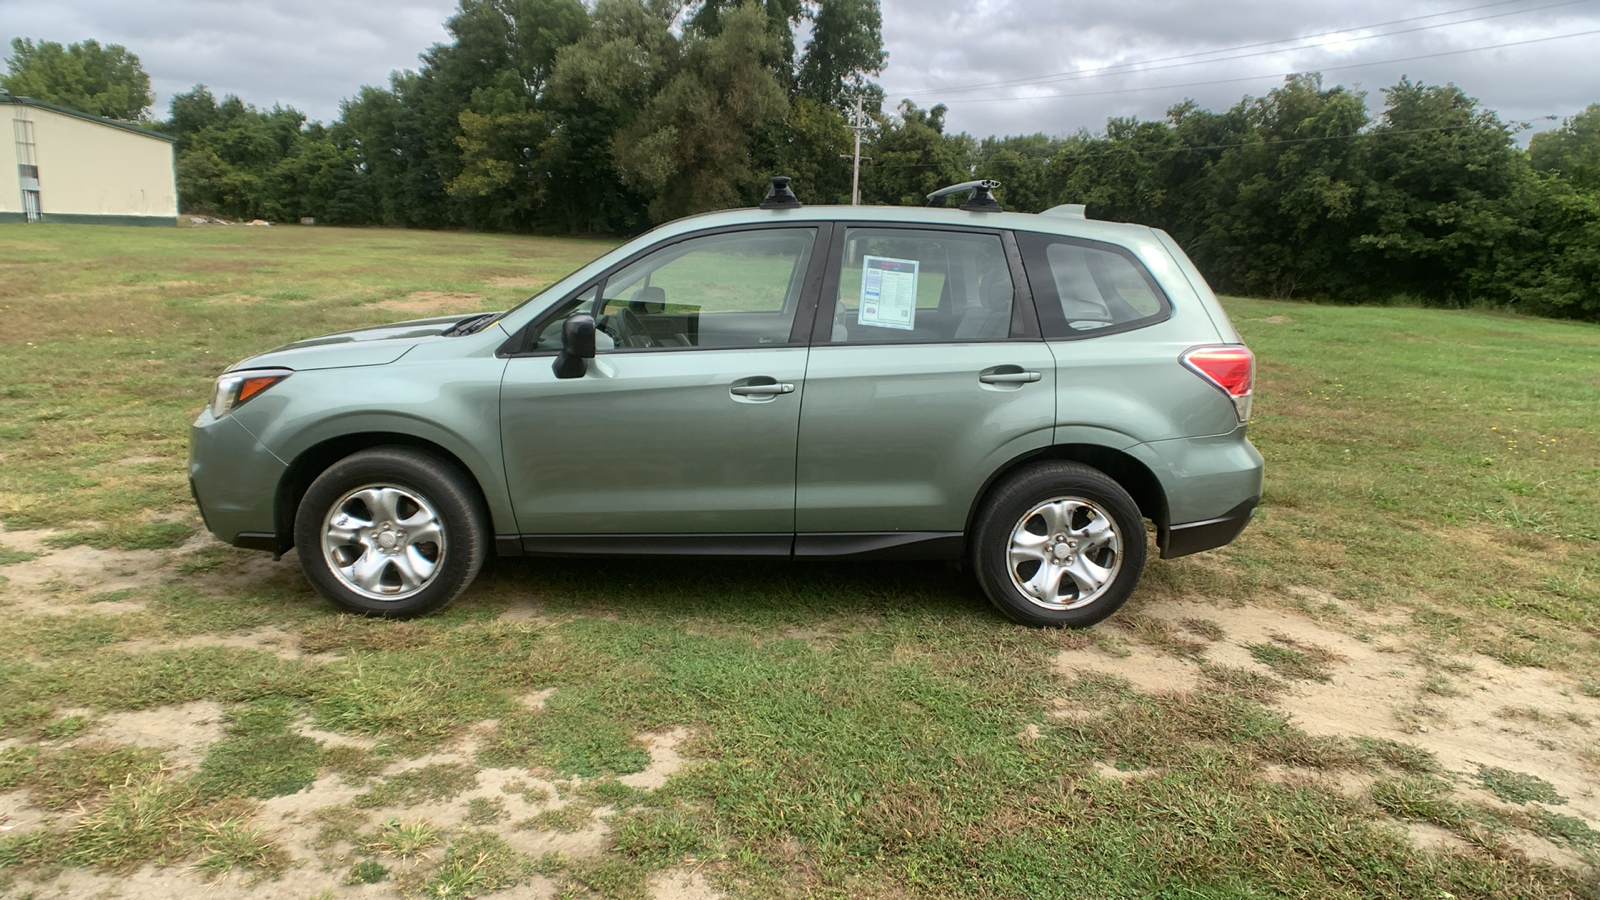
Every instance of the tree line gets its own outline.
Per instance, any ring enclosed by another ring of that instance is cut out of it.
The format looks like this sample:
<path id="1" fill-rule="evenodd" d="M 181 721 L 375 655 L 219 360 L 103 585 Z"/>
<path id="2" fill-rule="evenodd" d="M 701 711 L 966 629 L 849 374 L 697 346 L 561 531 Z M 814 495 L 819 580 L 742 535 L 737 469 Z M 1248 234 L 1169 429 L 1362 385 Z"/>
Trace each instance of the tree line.
<path id="1" fill-rule="evenodd" d="M 1381 92 L 1381 103 L 1308 73 L 1217 113 L 1185 100 L 1158 121 L 1113 118 L 1097 133 L 976 138 L 946 130 L 944 106 L 883 108 L 883 94 L 871 80 L 885 65 L 878 0 L 598 0 L 464 0 L 446 25 L 451 40 L 424 51 L 419 68 L 394 73 L 386 86 L 363 86 L 326 126 L 286 107 L 259 108 L 200 86 L 172 98 L 167 118 L 149 124 L 177 137 L 179 191 L 185 210 L 289 222 L 308 215 L 326 224 L 625 234 L 692 212 L 756 203 L 771 174 L 788 174 L 805 202 L 849 202 L 850 106 L 859 98 L 868 112 L 862 202 L 920 206 L 929 191 L 978 176 L 998 179 L 1006 208 L 1036 212 L 1061 203 L 1084 203 L 1094 218 L 1147 223 L 1173 233 L 1220 291 L 1343 302 L 1407 300 L 1446 306 L 1485 305 L 1600 322 L 1600 104 L 1517 147 L 1516 130 L 1457 88 L 1403 80 Z M 17 41 L 0 87 L 120 119 L 148 118 L 149 87 L 137 58 L 119 46 Z"/>

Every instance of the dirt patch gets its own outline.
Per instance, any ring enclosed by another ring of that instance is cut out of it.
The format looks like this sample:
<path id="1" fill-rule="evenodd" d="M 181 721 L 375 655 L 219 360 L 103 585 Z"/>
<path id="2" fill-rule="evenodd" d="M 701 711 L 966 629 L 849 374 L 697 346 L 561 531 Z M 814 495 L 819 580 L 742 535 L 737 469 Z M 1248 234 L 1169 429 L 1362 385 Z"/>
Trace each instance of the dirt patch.
<path id="1" fill-rule="evenodd" d="M 1199 667 L 1195 662 L 1162 654 L 1142 646 L 1133 646 L 1127 656 L 1116 656 L 1097 648 L 1074 651 L 1063 651 L 1057 656 L 1056 667 L 1058 672 L 1071 678 L 1087 674 L 1109 675 L 1130 682 L 1136 690 L 1145 693 L 1183 692 L 1194 689 L 1199 673 Z"/>
<path id="2" fill-rule="evenodd" d="M 420 291 L 411 293 L 402 299 L 387 299 L 374 304 L 378 308 L 412 312 L 426 312 L 459 309 L 476 309 L 484 298 L 481 294 L 465 292 Z"/>
<path id="3" fill-rule="evenodd" d="M 47 825 L 56 818 L 52 814 L 31 804 L 27 791 L 13 791 L 0 794 L 0 840 L 14 832 L 24 832 L 41 825 Z"/>
<path id="4" fill-rule="evenodd" d="M 658 789 L 666 783 L 669 777 L 680 769 L 685 761 L 676 750 L 688 736 L 687 728 L 678 727 L 661 732 L 649 733 L 639 736 L 647 745 L 652 761 L 643 771 L 619 777 L 617 781 L 632 787 L 650 790 Z"/>
<path id="5" fill-rule="evenodd" d="M 1148 770 L 1125 770 L 1119 769 L 1103 761 L 1096 760 L 1094 764 L 1095 774 L 1103 778 L 1119 781 L 1126 781 L 1148 773 Z"/>
<path id="6" fill-rule="evenodd" d="M 488 287 L 505 288 L 539 288 L 551 282 L 525 277 L 491 277 L 484 282 Z"/>
<path id="7" fill-rule="evenodd" d="M 719 900 L 726 895 L 713 887 L 700 869 L 675 868 L 657 874 L 651 877 L 647 886 L 652 900 Z"/>
<path id="8" fill-rule="evenodd" d="M 179 772 L 192 771 L 197 768 L 211 745 L 223 737 L 224 723 L 224 707 L 215 701 L 196 701 L 180 705 L 109 714 L 101 718 L 80 740 L 101 741 L 160 749 L 164 751 L 167 765 Z"/>
<path id="9" fill-rule="evenodd" d="M 1278 678 L 1289 687 L 1274 703 L 1298 726 L 1312 735 L 1369 736 L 1412 744 L 1433 753 L 1456 782 L 1460 799 L 1490 806 L 1511 806 L 1472 785 L 1481 765 L 1537 777 L 1549 783 L 1565 801 L 1554 808 L 1600 828 L 1600 789 L 1585 759 L 1600 738 L 1600 699 L 1586 697 L 1561 675 L 1541 670 L 1514 668 L 1487 657 L 1432 659 L 1434 648 L 1407 648 L 1390 634 L 1402 618 L 1364 614 L 1319 591 L 1296 591 L 1295 602 L 1305 610 L 1168 601 L 1140 604 L 1130 612 L 1167 621 L 1175 631 L 1185 619 L 1213 622 L 1223 634 L 1193 657 L 1177 656 L 1131 637 L 1124 657 L 1096 648 L 1060 652 L 1056 669 L 1069 678 L 1091 673 L 1121 677 L 1145 694 L 1196 690 L 1201 678 L 1201 660 Z M 1264 646 L 1320 653 L 1322 677 L 1285 678 L 1258 658 Z M 1282 781 L 1316 780 L 1348 796 L 1364 795 L 1372 776 L 1345 772 L 1335 776 L 1269 767 L 1266 778 Z M 1534 835 L 1516 832 L 1515 849 L 1559 865 L 1583 865 L 1579 856 Z M 1054 719 L 1076 719 L 1088 714 L 1065 699 L 1047 713 Z M 1425 830 L 1416 832 L 1418 845 L 1445 846 Z"/>
<path id="10" fill-rule="evenodd" d="M 1289 323 L 1293 321 L 1291 317 L 1284 315 L 1274 315 L 1252 320 L 1259 322 L 1273 324 L 1282 324 Z"/>
<path id="11" fill-rule="evenodd" d="M 4 573 L 10 582 L 1 596 L 20 612 L 27 614 L 57 615 L 83 611 L 88 608 L 99 614 L 120 614 L 144 609 L 144 603 L 115 600 L 97 602 L 86 608 L 83 601 L 96 595 L 160 584 L 167 559 L 163 551 L 133 551 L 99 550 L 80 546 L 52 552 L 36 559 L 7 566 Z"/>
<path id="12" fill-rule="evenodd" d="M 1473 845 L 1448 829 L 1425 823 L 1406 823 L 1391 821 L 1393 826 L 1403 831 L 1407 839 L 1417 848 L 1427 850 L 1442 850 L 1452 852 L 1469 852 Z"/>
<path id="13" fill-rule="evenodd" d="M 270 653 L 282 659 L 300 659 L 308 656 L 298 647 L 298 637 L 279 628 L 269 626 L 242 633 L 221 635 L 205 634 L 173 639 L 137 639 L 121 643 L 120 648 L 129 654 L 155 650 L 180 649 L 203 647 L 212 647 L 251 650 Z M 313 658 L 328 659 L 334 658 L 335 654 L 318 654 Z"/>
<path id="14" fill-rule="evenodd" d="M 158 867 L 148 866 L 133 873 L 109 874 L 95 870 L 69 869 L 44 884 L 31 885 L 30 897 L 106 900 L 166 900 L 177 897 L 202 897 L 206 900 L 304 900 L 308 897 L 394 897 L 392 887 L 376 892 L 341 885 L 344 871 L 324 872 L 301 869 L 280 879 L 255 881 L 226 876 L 215 881 L 208 881 L 187 866 Z"/>

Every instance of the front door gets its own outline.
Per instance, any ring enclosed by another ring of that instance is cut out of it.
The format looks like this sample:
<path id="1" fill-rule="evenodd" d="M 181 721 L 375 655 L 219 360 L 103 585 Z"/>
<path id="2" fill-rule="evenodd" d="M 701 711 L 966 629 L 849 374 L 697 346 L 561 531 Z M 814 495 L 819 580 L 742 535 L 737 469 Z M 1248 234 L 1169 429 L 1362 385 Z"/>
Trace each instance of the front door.
<path id="1" fill-rule="evenodd" d="M 844 533 L 862 536 L 856 547 L 887 546 L 906 538 L 955 536 L 964 530 L 973 499 L 991 473 L 1009 460 L 1050 443 L 1055 419 L 1055 369 L 1052 354 L 1041 338 L 1002 233 L 968 229 L 853 227 L 845 230 L 825 281 L 801 414 L 797 483 L 797 555 L 823 555 L 845 544 L 819 535 Z"/>
<path id="2" fill-rule="evenodd" d="M 531 338 L 527 353 L 511 360 L 502 389 L 501 426 L 509 490 L 528 552 L 787 553 L 793 535 L 795 450 L 813 300 L 806 292 L 819 227 L 743 229 L 685 238 L 630 261 L 553 310 Z M 564 317 L 576 311 L 592 311 L 600 325 L 600 348 L 581 378 L 557 379 L 550 366 Z"/>

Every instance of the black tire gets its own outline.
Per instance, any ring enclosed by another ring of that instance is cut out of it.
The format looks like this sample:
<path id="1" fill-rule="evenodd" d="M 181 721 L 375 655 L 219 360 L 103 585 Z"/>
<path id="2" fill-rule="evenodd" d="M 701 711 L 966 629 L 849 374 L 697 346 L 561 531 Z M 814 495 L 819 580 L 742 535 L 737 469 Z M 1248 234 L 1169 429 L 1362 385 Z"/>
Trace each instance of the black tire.
<path id="1" fill-rule="evenodd" d="M 305 493 L 296 512 L 295 540 L 303 570 L 318 592 L 346 611 L 387 618 L 407 618 L 439 610 L 460 595 L 476 576 L 487 554 L 486 518 L 474 483 L 451 462 L 424 451 L 394 446 L 363 450 L 336 462 L 315 479 Z"/>
<path id="2" fill-rule="evenodd" d="M 1014 621 L 1036 627 L 1083 627 L 1099 622 L 1117 610 L 1136 587 L 1145 563 L 1147 537 L 1137 504 L 1117 482 L 1099 470 L 1078 463 L 1042 461 L 1010 475 L 991 492 L 977 516 L 970 544 L 970 559 L 977 580 L 996 608 Z M 1094 580 L 1102 571 L 1106 575 L 1097 585 Z"/>

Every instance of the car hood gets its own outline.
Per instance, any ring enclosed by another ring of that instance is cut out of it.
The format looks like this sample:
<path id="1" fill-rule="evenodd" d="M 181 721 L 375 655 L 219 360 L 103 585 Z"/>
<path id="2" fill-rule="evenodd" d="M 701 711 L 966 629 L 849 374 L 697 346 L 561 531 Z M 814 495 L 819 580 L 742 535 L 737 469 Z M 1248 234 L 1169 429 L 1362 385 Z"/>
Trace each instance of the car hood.
<path id="1" fill-rule="evenodd" d="M 407 321 L 358 329 L 296 341 L 238 363 L 231 369 L 277 367 L 299 371 L 332 368 L 383 365 L 397 360 L 421 341 L 437 337 L 457 323 L 484 314 L 472 313 Z"/>

